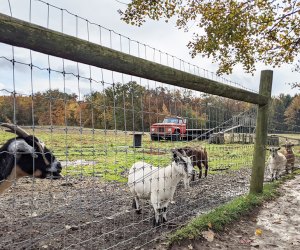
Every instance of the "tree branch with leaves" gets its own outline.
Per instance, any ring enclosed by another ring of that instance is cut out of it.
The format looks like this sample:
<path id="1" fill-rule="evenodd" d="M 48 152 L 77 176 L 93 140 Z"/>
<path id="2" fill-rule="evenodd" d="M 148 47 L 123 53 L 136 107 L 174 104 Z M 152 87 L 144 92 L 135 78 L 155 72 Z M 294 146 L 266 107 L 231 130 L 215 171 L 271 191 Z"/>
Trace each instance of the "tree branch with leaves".
<path id="1" fill-rule="evenodd" d="M 132 0 L 124 11 L 120 10 L 121 19 L 130 24 L 140 26 L 148 19 L 158 20 L 163 19 L 167 21 L 172 18 L 175 18 L 177 27 L 186 31 L 190 31 L 191 22 L 198 27 L 198 31 L 193 34 L 193 38 L 188 45 L 192 58 L 199 54 L 212 58 L 214 62 L 219 64 L 218 74 L 232 73 L 233 67 L 240 63 L 243 67 L 244 71 L 248 73 L 254 73 L 256 62 L 262 62 L 267 65 L 276 66 L 280 66 L 285 63 L 291 63 L 295 62 L 299 53 L 300 45 L 300 0 L 284 0 L 282 1 L 274 0 L 168 0 Z M 299 71 L 299 67 L 295 67 L 296 71 Z"/>

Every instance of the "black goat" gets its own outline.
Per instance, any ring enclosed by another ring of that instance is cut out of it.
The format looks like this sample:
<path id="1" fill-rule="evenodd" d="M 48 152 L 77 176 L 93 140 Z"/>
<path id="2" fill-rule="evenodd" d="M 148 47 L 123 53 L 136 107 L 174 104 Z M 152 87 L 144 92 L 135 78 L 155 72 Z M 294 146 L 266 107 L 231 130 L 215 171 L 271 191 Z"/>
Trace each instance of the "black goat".
<path id="1" fill-rule="evenodd" d="M 1 126 L 9 129 L 5 131 L 17 134 L 16 138 L 9 139 L 0 149 L 0 193 L 4 192 L 8 188 L 9 188 L 14 180 L 26 176 L 33 176 L 37 178 L 43 178 L 50 177 L 59 178 L 61 177 L 60 173 L 62 169 L 61 164 L 49 150 L 39 140 L 39 139 L 31 135 L 16 125 L 6 123 L 2 123 Z"/>

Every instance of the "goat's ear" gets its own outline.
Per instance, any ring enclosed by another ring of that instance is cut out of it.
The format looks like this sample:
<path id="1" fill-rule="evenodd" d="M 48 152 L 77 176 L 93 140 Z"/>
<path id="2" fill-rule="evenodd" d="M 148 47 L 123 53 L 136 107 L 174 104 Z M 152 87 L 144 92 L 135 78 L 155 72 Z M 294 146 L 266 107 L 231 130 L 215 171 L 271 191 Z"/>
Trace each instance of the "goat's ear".
<path id="1" fill-rule="evenodd" d="M 175 148 L 177 149 L 172 149 L 172 152 L 178 154 L 179 153 L 183 153 L 184 151 L 184 149 L 182 148 Z"/>
<path id="2" fill-rule="evenodd" d="M 185 150 L 182 150 L 182 156 L 185 156 L 186 158 L 187 155 Z"/>
<path id="3" fill-rule="evenodd" d="M 178 155 L 179 153 L 176 149 L 172 149 L 171 151 L 173 155 L 173 159 L 176 163 L 177 162 L 180 160 Z"/>

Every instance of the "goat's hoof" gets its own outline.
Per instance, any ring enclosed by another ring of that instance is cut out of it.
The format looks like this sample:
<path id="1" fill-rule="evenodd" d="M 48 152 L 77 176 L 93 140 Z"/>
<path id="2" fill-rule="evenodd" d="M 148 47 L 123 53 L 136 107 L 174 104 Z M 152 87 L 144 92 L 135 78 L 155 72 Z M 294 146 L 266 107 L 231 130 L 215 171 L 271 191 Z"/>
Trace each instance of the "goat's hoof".
<path id="1" fill-rule="evenodd" d="M 153 218 L 153 227 L 157 227 L 160 226 L 160 222 L 157 222 L 155 218 Z"/>

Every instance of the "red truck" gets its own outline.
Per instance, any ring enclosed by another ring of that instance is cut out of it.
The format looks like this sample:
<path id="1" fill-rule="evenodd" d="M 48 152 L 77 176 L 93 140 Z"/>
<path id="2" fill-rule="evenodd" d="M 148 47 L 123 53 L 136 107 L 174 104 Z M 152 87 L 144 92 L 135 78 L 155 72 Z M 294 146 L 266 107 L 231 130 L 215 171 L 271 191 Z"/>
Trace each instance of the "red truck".
<path id="1" fill-rule="evenodd" d="M 210 132 L 208 129 L 188 129 L 187 126 L 187 119 L 177 116 L 173 116 L 171 117 L 165 117 L 163 121 L 160 123 L 156 123 L 152 124 L 150 128 L 150 132 L 151 140 L 155 141 L 164 139 L 165 140 L 170 140 L 175 141 L 182 140 L 203 139 L 208 139 Z"/>

